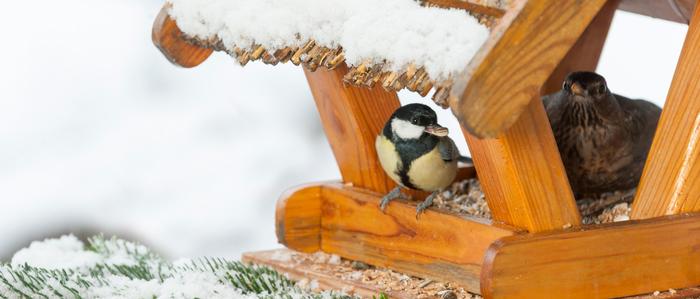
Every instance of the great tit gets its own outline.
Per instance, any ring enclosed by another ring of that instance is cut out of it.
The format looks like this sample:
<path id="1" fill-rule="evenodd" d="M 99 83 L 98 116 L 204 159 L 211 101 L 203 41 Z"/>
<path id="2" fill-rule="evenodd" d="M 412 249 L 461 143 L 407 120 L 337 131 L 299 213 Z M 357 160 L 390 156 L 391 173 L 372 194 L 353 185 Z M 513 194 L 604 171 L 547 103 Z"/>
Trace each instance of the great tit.
<path id="1" fill-rule="evenodd" d="M 440 190 L 450 185 L 455 178 L 459 159 L 468 162 L 469 158 L 462 158 L 452 139 L 448 137 L 448 129 L 438 125 L 436 112 L 424 104 L 410 104 L 399 108 L 393 113 L 376 139 L 375 146 L 381 166 L 391 179 L 399 185 L 383 197 L 380 203 L 380 207 L 383 212 L 391 200 L 402 197 L 401 187 L 432 192 L 417 208 L 417 216 L 432 205 L 433 200 Z"/>
<path id="2" fill-rule="evenodd" d="M 556 93 L 542 97 L 569 181 L 576 197 L 593 196 L 601 193 L 634 188 L 638 184 L 662 109 L 652 103 L 642 100 L 633 100 L 611 93 L 604 78 L 599 74 L 592 72 L 573 72 L 567 76 L 563 83 L 562 90 Z"/>

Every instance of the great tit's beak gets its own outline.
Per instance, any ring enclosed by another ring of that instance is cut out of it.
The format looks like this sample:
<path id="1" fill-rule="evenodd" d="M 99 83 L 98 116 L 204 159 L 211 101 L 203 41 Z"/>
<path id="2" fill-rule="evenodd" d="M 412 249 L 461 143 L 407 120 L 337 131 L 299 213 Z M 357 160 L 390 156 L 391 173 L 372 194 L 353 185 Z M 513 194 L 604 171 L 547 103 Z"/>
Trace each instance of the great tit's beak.
<path id="1" fill-rule="evenodd" d="M 572 83 L 571 87 L 571 91 L 573 95 L 583 96 L 584 92 L 584 90 L 581 86 L 580 84 L 576 83 Z"/>
<path id="2" fill-rule="evenodd" d="M 441 137 L 447 136 L 449 132 L 448 128 L 440 126 L 436 124 L 437 125 L 430 125 L 426 127 L 424 131 L 429 134 L 436 136 Z"/>

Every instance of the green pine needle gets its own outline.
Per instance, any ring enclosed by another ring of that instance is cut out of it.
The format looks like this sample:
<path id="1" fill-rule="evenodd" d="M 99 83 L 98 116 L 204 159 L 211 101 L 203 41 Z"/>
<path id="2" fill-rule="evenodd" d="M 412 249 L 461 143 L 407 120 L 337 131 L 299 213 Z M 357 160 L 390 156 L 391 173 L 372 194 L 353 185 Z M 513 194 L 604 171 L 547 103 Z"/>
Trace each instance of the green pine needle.
<path id="1" fill-rule="evenodd" d="M 86 268 L 66 269 L 47 269 L 24 265 L 13 265 L 6 263 L 0 263 L 0 299 L 13 298 L 93 298 L 97 290 L 109 289 L 110 296 L 132 296 L 134 291 L 131 285 L 113 286 L 114 281 L 141 282 L 150 286 L 154 283 L 161 285 L 169 279 L 182 279 L 188 275 L 207 274 L 216 278 L 213 283 L 234 290 L 243 295 L 266 299 L 286 298 L 321 299 L 350 299 L 354 297 L 330 292 L 314 293 L 297 288 L 294 282 L 272 269 L 218 258 L 205 258 L 193 260 L 184 264 L 175 264 L 167 262 L 160 256 L 141 245 L 116 238 L 107 238 L 98 236 L 90 238 L 85 250 L 103 256 L 106 261 L 115 256 L 123 263 L 100 263 Z M 149 294 L 144 290 L 144 298 L 156 298 L 157 294 Z M 169 294 L 168 298 L 182 298 L 182 294 Z"/>

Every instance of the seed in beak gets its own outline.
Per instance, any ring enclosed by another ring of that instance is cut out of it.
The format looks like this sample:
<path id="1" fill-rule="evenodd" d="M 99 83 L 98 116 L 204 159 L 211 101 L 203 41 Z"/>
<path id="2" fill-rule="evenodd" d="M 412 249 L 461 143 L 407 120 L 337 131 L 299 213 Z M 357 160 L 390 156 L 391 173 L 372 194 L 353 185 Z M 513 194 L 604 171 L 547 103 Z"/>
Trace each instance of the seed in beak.
<path id="1" fill-rule="evenodd" d="M 432 135 L 440 137 L 444 137 L 448 135 L 450 133 L 449 132 L 448 128 L 437 125 L 431 125 L 425 128 L 425 132 Z"/>

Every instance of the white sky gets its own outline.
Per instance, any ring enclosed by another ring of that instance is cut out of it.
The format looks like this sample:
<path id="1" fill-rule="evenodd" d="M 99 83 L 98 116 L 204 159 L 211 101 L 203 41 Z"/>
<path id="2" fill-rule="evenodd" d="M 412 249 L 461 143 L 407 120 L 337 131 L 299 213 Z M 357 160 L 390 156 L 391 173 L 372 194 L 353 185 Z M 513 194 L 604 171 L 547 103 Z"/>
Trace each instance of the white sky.
<path id="1" fill-rule="evenodd" d="M 207 255 L 237 257 L 242 251 L 275 248 L 274 223 L 274 203 L 283 190 L 297 184 L 339 177 L 300 67 L 289 65 L 270 67 L 255 62 L 242 69 L 223 54 L 216 54 L 199 68 L 188 70 L 172 67 L 150 43 L 150 27 L 162 2 L 155 0 L 30 0 L 7 2 L 0 11 L 0 28 L 4 28 L 0 59 L 0 228 L 0 258 L 31 240 L 74 230 L 102 231 L 142 241 L 171 257 Z M 687 26 L 618 12 L 599 67 L 614 92 L 661 102 L 665 97 Z M 447 110 L 440 113 L 441 123 L 451 126 L 455 141 L 465 147 L 454 119 Z M 430 102 L 402 92 L 403 102 Z"/>

